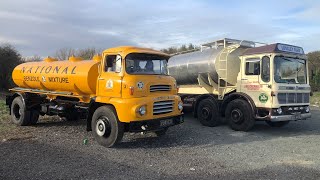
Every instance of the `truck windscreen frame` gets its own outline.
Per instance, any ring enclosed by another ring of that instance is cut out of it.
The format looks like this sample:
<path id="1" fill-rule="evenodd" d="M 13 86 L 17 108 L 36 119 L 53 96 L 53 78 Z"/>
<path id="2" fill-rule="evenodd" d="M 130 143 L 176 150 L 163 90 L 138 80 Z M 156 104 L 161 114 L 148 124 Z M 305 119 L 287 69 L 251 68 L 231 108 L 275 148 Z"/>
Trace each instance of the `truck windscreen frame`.
<path id="1" fill-rule="evenodd" d="M 274 61 L 274 81 L 277 83 L 298 84 L 306 84 L 307 82 L 307 75 L 306 60 L 302 59 L 280 56 L 275 56 Z"/>
<path id="2" fill-rule="evenodd" d="M 125 69 L 128 74 L 141 75 L 168 75 L 168 68 L 167 64 L 168 60 L 168 57 L 155 54 L 139 53 L 131 53 L 126 56 L 125 61 Z"/>

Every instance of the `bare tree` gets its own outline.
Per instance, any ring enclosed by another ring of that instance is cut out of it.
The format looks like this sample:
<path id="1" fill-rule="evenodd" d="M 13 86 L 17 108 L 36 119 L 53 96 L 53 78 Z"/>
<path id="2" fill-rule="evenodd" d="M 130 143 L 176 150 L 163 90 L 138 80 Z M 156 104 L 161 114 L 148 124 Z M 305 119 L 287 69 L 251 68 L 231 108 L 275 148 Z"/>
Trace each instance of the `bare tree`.
<path id="1" fill-rule="evenodd" d="M 92 48 L 79 49 L 76 53 L 76 56 L 79 57 L 80 57 L 86 60 L 92 59 L 94 55 L 99 53 L 102 51 L 95 48 L 92 47 Z"/>
<path id="2" fill-rule="evenodd" d="M 33 55 L 35 56 L 27 57 L 22 58 L 24 62 L 25 60 L 27 62 L 28 61 L 32 62 L 41 61 L 43 58 L 37 55 Z"/>
<path id="3" fill-rule="evenodd" d="M 86 48 L 77 50 L 70 48 L 62 48 L 56 51 L 55 55 L 53 56 L 59 60 L 66 60 L 70 57 L 73 56 L 80 57 L 86 60 L 92 59 L 95 54 L 101 53 L 101 50 L 97 49 L 93 47 L 89 48 Z"/>
<path id="4" fill-rule="evenodd" d="M 59 60 L 66 60 L 70 57 L 75 55 L 76 54 L 76 50 L 71 48 L 62 48 L 58 50 L 57 50 L 54 56 L 56 58 Z"/>

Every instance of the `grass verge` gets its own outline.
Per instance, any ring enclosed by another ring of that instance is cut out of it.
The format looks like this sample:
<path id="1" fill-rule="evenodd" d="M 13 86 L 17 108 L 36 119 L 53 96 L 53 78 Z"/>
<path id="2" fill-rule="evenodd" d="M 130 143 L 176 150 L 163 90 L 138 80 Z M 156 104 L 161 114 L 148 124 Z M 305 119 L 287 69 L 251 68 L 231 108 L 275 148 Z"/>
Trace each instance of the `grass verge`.
<path id="1" fill-rule="evenodd" d="M 312 97 L 311 95 L 310 101 L 310 104 L 313 105 L 318 105 L 319 107 L 320 103 L 320 92 L 314 92 Z"/>
<path id="2" fill-rule="evenodd" d="M 0 137 L 4 137 L 11 132 L 12 132 L 15 127 L 15 125 L 10 122 L 10 117 L 9 113 L 8 109 L 9 110 L 5 104 L 5 101 L 1 100 L 0 101 Z M 0 140 L 1 142 L 1 138 Z"/>

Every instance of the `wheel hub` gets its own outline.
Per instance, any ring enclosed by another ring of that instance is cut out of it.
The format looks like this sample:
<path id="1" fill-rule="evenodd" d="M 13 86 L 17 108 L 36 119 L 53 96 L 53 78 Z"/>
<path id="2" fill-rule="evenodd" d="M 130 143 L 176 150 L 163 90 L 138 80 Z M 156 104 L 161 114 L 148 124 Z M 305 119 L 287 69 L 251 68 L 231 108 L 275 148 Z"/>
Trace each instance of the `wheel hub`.
<path id="1" fill-rule="evenodd" d="M 242 122 L 243 118 L 243 116 L 242 112 L 238 109 L 234 109 L 233 111 L 232 109 L 231 115 L 232 119 L 235 123 L 239 123 Z"/>
<path id="2" fill-rule="evenodd" d="M 206 107 L 204 107 L 201 112 L 203 117 L 203 118 L 208 119 L 208 118 L 210 115 L 210 110 Z"/>
<path id="3" fill-rule="evenodd" d="M 20 118 L 22 114 L 22 110 L 20 106 L 17 104 L 15 104 L 13 108 L 13 113 L 15 117 L 15 118 L 19 119 Z"/>
<path id="4" fill-rule="evenodd" d="M 102 117 L 99 119 L 98 120 L 96 124 L 96 133 L 100 136 L 109 136 L 111 131 L 111 129 L 108 119 L 104 117 Z"/>

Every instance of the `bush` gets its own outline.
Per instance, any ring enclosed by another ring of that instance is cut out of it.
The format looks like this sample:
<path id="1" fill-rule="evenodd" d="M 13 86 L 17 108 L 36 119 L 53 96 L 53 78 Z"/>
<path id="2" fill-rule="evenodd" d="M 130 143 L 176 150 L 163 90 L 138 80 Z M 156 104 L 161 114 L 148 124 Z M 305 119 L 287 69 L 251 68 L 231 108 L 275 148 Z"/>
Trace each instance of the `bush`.
<path id="1" fill-rule="evenodd" d="M 15 67 L 19 64 L 22 63 L 21 55 L 18 52 L 14 47 L 8 44 L 6 44 L 0 46 L 0 90 L 5 90 L 5 91 L 15 86 L 12 80 L 12 72 Z"/>

